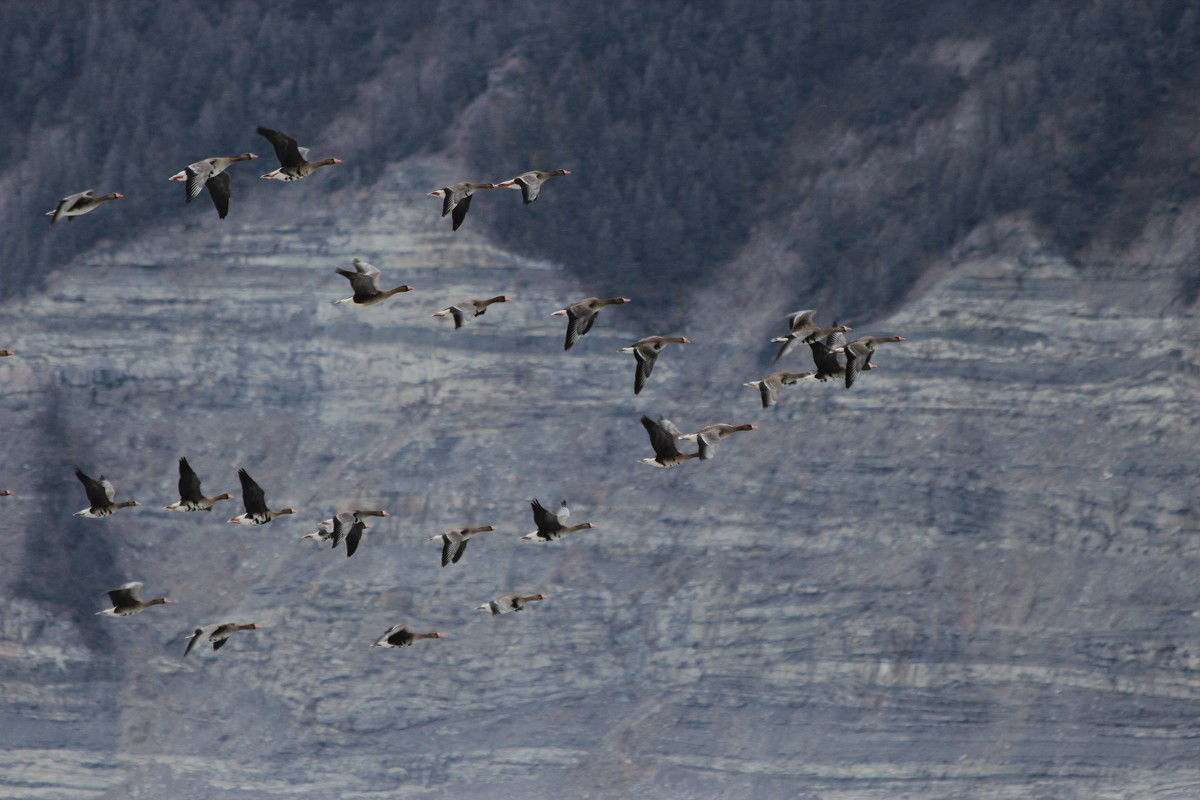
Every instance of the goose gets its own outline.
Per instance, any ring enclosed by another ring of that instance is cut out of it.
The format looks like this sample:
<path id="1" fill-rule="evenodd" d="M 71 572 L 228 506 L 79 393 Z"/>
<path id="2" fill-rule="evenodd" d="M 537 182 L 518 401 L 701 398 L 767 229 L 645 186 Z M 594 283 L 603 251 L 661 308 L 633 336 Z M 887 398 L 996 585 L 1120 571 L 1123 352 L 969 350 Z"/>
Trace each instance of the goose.
<path id="1" fill-rule="evenodd" d="M 179 475 L 178 488 L 181 499 L 176 503 L 166 506 L 164 510 L 174 510 L 183 512 L 206 511 L 211 511 L 216 502 L 234 498 L 231 494 L 225 493 L 212 497 L 207 497 L 202 494 L 200 479 L 190 466 L 185 458 L 181 457 L 179 461 Z"/>
<path id="2" fill-rule="evenodd" d="M 821 338 L 836 332 L 846 332 L 853 329 L 846 326 L 840 326 L 835 322 L 832 328 L 822 329 L 812 321 L 816 311 L 811 309 L 795 312 L 787 317 L 789 326 L 789 334 L 771 339 L 772 343 L 783 343 L 773 361 L 777 361 L 793 349 L 797 343 L 809 344 Z"/>
<path id="3" fill-rule="evenodd" d="M 332 543 L 331 548 L 335 548 L 342 541 L 346 541 L 346 557 L 351 557 L 356 551 L 365 529 L 369 527 L 355 512 L 342 512 L 332 517 L 331 535 Z"/>
<path id="4" fill-rule="evenodd" d="M 441 216 L 443 217 L 452 212 L 452 230 L 457 231 L 468 212 L 473 194 L 478 190 L 496 188 L 494 183 L 481 183 L 461 182 L 430 192 L 428 196 L 443 197 L 442 211 Z"/>
<path id="5" fill-rule="evenodd" d="M 339 158 L 328 158 L 318 162 L 308 162 L 309 149 L 299 147 L 295 139 L 278 131 L 259 126 L 256 131 L 270 142 L 280 163 L 280 168 L 261 176 L 263 178 L 284 181 L 298 180 L 307 177 L 321 167 L 343 163 Z"/>
<path id="6" fill-rule="evenodd" d="M 85 214 L 99 207 L 103 202 L 114 199 L 120 199 L 124 197 L 122 193 L 114 192 L 96 197 L 91 189 L 86 191 L 71 195 L 61 199 L 54 210 L 46 213 L 52 217 L 51 224 L 56 224 L 60 217 L 66 217 L 69 222 L 74 216 Z"/>
<path id="7" fill-rule="evenodd" d="M 459 329 L 479 316 L 484 314 L 489 306 L 496 303 L 512 301 L 507 296 L 497 296 L 486 300 L 472 299 L 446 308 L 432 315 L 434 317 L 441 317 L 450 316 L 454 319 L 455 329 Z"/>
<path id="8" fill-rule="evenodd" d="M 663 337 L 654 336 L 641 339 L 629 346 L 622 348 L 617 352 L 626 353 L 634 353 L 636 361 L 635 380 L 634 389 L 635 395 L 640 394 L 652 372 L 658 354 L 670 343 L 687 344 L 691 341 L 684 337 Z"/>
<path id="9" fill-rule="evenodd" d="M 538 530 L 520 538 L 525 540 L 546 542 L 556 540 L 574 531 L 598 527 L 589 522 L 569 526 L 563 525 L 570 515 L 570 511 L 565 500 L 561 504 L 557 512 L 552 512 L 541 505 L 536 498 L 531 501 L 532 513 Z"/>
<path id="10" fill-rule="evenodd" d="M 114 503 L 114 489 L 112 485 L 102 474 L 97 481 L 76 468 L 75 474 L 84 486 L 90 506 L 73 515 L 88 518 L 100 518 L 109 516 L 117 510 L 128 507 L 141 506 L 139 502 L 132 500 Z"/>
<path id="11" fill-rule="evenodd" d="M 564 350 L 570 350 L 579 337 L 590 331 L 600 310 L 609 305 L 624 304 L 632 301 L 630 299 L 621 297 L 605 300 L 593 296 L 574 303 L 563 309 L 553 312 L 552 316 L 566 316 L 568 320 Z"/>
<path id="12" fill-rule="evenodd" d="M 399 286 L 389 290 L 381 290 L 378 281 L 382 273 L 378 268 L 358 258 L 353 258 L 354 272 L 337 267 L 336 273 L 348 279 L 354 292 L 353 296 L 334 301 L 334 305 L 349 304 L 363 306 L 376 304 L 398 293 L 412 291 L 414 287 L 407 285 Z"/>
<path id="13" fill-rule="evenodd" d="M 527 205 L 533 202 L 539 197 L 542 185 L 546 180 L 552 177 L 572 174 L 568 170 L 561 169 L 547 172 L 543 171 L 529 171 L 512 179 L 495 184 L 495 188 L 507 188 L 518 189 L 522 192 L 523 203 Z"/>
<path id="14" fill-rule="evenodd" d="M 268 509 L 265 499 L 265 494 L 261 488 L 251 477 L 243 467 L 238 473 L 242 488 L 242 498 L 245 509 L 245 513 L 230 519 L 229 523 L 256 525 L 267 524 L 277 517 L 283 515 L 296 513 L 293 509 L 287 508 L 277 511 Z"/>
<path id="15" fill-rule="evenodd" d="M 442 544 L 441 566 L 444 567 L 451 563 L 458 563 L 464 553 L 470 538 L 479 533 L 498 530 L 493 526 L 489 525 L 481 527 L 457 529 L 428 538 L 429 541 L 441 540 Z"/>
<path id="16" fill-rule="evenodd" d="M 548 597 L 541 593 L 529 596 L 509 595 L 496 598 L 476 608 L 477 611 L 491 611 L 492 616 L 522 610 L 527 603 L 545 599 Z"/>
<path id="17" fill-rule="evenodd" d="M 869 362 L 879 344 L 905 341 L 904 337 L 893 336 L 891 337 L 863 337 L 845 344 L 844 349 L 846 361 L 845 374 L 845 387 L 849 389 L 861 371 L 874 367 Z"/>
<path id="18" fill-rule="evenodd" d="M 329 519 L 319 522 L 317 530 L 300 538 L 305 539 L 314 539 L 321 543 L 332 541 L 331 547 L 336 548 L 344 539 L 347 543 L 347 557 L 352 556 L 356 550 L 364 529 L 371 527 L 365 524 L 364 518 L 371 516 L 388 517 L 389 513 L 383 510 L 363 510 L 359 509 L 340 513 Z"/>
<path id="19" fill-rule="evenodd" d="M 169 599 L 162 597 L 144 601 L 139 598 L 137 591 L 143 584 L 142 582 L 129 582 L 107 592 L 114 607 L 95 613 L 99 615 L 114 617 L 123 617 L 138 613 L 154 605 L 171 603 Z"/>
<path id="20" fill-rule="evenodd" d="M 722 440 L 736 432 L 754 430 L 758 427 L 752 424 L 734 425 L 719 423 L 704 428 L 697 432 L 679 437 L 681 441 L 697 442 L 699 449 L 699 456 L 703 461 L 714 457 L 716 448 Z"/>
<path id="21" fill-rule="evenodd" d="M 689 460 L 702 457 L 700 452 L 690 453 L 684 453 L 679 450 L 676 442 L 682 436 L 681 432 L 671 421 L 661 417 L 656 421 L 644 415 L 640 419 L 650 438 L 651 444 L 656 454 L 653 458 L 643 458 L 638 462 L 657 467 L 668 468 L 679 466 Z"/>
<path id="22" fill-rule="evenodd" d="M 423 633 L 415 633 L 409 630 L 406 624 L 397 624 L 390 628 L 372 644 L 372 647 L 378 646 L 399 647 L 410 646 L 416 641 L 422 639 L 435 639 L 446 638 L 443 634 L 435 632 Z"/>
<path id="23" fill-rule="evenodd" d="M 301 539 L 313 539 L 320 543 L 323 543 L 331 540 L 333 536 L 333 518 L 317 523 L 318 527 L 317 531 L 304 535 Z"/>
<path id="24" fill-rule="evenodd" d="M 784 385 L 793 385 L 802 381 L 815 379 L 812 372 L 791 373 L 785 372 L 775 372 L 757 380 L 743 384 L 748 387 L 757 388 L 760 392 L 763 408 L 769 408 L 777 402 L 777 395 Z"/>
<path id="25" fill-rule="evenodd" d="M 261 625 L 252 623 L 246 624 L 225 623 L 216 626 L 206 639 L 212 644 L 214 651 L 219 650 L 234 633 L 238 631 L 261 629 Z M 204 628 L 196 628 L 184 652 L 184 658 L 189 654 L 204 632 Z"/>
<path id="26" fill-rule="evenodd" d="M 230 177 L 224 172 L 234 163 L 259 158 L 255 154 L 245 153 L 240 155 L 229 157 L 215 157 L 199 161 L 189 165 L 183 170 L 172 176 L 169 180 L 176 181 L 185 181 L 185 202 L 189 203 L 206 187 L 221 220 L 226 218 L 229 209 L 230 189 Z"/>

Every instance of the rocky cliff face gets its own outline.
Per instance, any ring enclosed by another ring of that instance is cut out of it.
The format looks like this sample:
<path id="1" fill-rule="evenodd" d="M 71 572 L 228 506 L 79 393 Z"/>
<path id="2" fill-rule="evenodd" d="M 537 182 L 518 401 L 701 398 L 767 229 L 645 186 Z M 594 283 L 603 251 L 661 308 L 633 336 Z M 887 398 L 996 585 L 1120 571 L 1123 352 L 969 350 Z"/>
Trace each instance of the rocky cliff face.
<path id="1" fill-rule="evenodd" d="M 1150 229 L 1122 264 L 1066 263 L 1044 247 L 1033 224 L 1014 216 L 964 239 L 893 317 L 855 323 L 855 334 L 905 335 L 855 387 L 798 385 L 767 411 L 742 383 L 767 373 L 784 301 L 765 276 L 742 270 L 677 296 L 696 310 L 678 330 L 651 329 L 632 306 L 610 309 L 570 353 L 562 352 L 563 323 L 548 314 L 580 296 L 623 293 L 600 274 L 588 282 L 489 243 L 466 227 L 455 236 L 422 191 L 438 184 L 449 165 L 416 159 L 393 168 L 378 190 L 323 191 L 318 179 L 280 188 L 280 203 L 219 222 L 208 213 L 95 249 L 57 272 L 45 293 L 3 306 L 13 357 L 0 361 L 5 421 L 7 559 L 0 570 L 8 606 L 0 631 L 3 794 L 14 797 L 729 797 L 1182 797 L 1192 792 L 1200 689 L 1196 567 L 1197 331 L 1192 313 L 1173 303 L 1183 271 L 1154 247 L 1188 231 L 1197 209 L 1185 206 L 1170 229 Z M 247 467 L 273 504 L 301 512 L 253 530 L 225 524 L 237 500 L 209 514 L 170 514 L 179 456 L 187 456 L 210 492 L 237 491 L 236 468 Z M 715 461 L 659 471 L 634 463 L 650 451 L 637 417 L 666 415 L 686 430 L 721 421 L 760 426 L 725 443 Z M 354 559 L 299 538 L 336 509 L 383 506 Z M 417 288 L 368 310 L 331 306 L 349 288 L 333 271 L 356 255 L 379 265 L 386 283 Z M 599 527 L 550 544 L 525 543 L 531 497 L 572 502 L 573 518 Z M 108 475 L 119 492 L 146 504 L 97 522 L 69 516 L 85 504 L 71 468 Z M 686 334 L 695 344 L 666 351 L 642 396 L 632 395 L 633 361 L 615 350 L 648 334 Z M 175 602 L 128 619 L 97 618 L 105 589 L 135 578 Z M 197 624 L 259 621 L 263 629 L 181 659 L 185 638 Z M 459 332 L 429 314 L 456 300 L 502 293 L 515 297 Z M 474 541 L 460 564 L 441 569 L 432 535 L 460 525 L 497 525 Z M 447 636 L 403 650 L 370 649 L 374 637 L 401 620 Z M 521 613 L 492 618 L 471 609 L 498 594 L 538 591 L 551 598 Z M 763 263 L 773 245 L 766 232 L 750 242 L 737 264 Z M 803 351 L 783 366 L 806 368 Z"/>

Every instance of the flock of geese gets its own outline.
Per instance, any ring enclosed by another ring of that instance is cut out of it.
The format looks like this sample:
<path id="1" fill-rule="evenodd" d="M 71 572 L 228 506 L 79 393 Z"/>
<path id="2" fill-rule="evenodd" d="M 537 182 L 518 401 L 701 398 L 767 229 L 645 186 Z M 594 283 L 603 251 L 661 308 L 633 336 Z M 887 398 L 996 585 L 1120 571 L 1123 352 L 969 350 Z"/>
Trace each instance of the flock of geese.
<path id="1" fill-rule="evenodd" d="M 871 359 L 880 344 L 904 341 L 902 337 L 865 337 L 847 342 L 848 327 L 836 324 L 824 329 L 815 323 L 813 309 L 788 315 L 788 333 L 770 340 L 782 345 L 774 358 L 777 362 L 801 343 L 810 347 L 815 370 L 802 372 L 775 372 L 745 385 L 759 390 L 763 409 L 777 404 L 781 388 L 805 381 L 841 380 L 849 389 L 863 372 L 876 368 Z M 640 417 L 655 455 L 639 461 L 658 468 L 675 468 L 693 459 L 712 460 L 719 444 L 734 433 L 756 429 L 755 424 L 715 424 L 686 435 L 667 418 Z M 441 216 L 451 215 L 453 231 L 461 227 L 476 192 L 494 188 L 519 189 L 525 205 L 537 200 L 547 179 L 571 174 L 561 169 L 552 171 L 531 171 L 501 183 L 458 182 L 428 193 L 443 200 Z M 221 220 L 228 215 L 231 192 L 230 166 L 257 158 L 253 153 L 195 161 L 169 179 L 185 183 L 185 198 L 188 203 L 206 188 Z M 256 131 L 271 143 L 280 166 L 261 178 L 292 182 L 306 177 L 323 167 L 342 163 L 338 158 L 308 161 L 309 150 L 279 131 L 258 127 Z M 319 523 L 317 530 L 303 537 L 336 547 L 345 542 L 347 557 L 355 555 L 371 517 L 387 517 L 389 512 L 379 509 L 344 510 Z M 414 288 L 406 284 L 385 290 L 380 286 L 381 270 L 355 257 L 352 270 L 338 268 L 336 272 L 349 280 L 353 295 L 333 302 L 338 305 L 369 306 Z M 628 303 L 631 299 L 588 297 L 552 313 L 568 319 L 563 350 L 570 350 L 594 325 L 603 308 Z M 262 525 L 295 512 L 294 508 L 270 509 L 263 488 L 243 468 L 238 470 L 244 512 L 227 520 L 233 524 Z M 520 538 L 548 543 L 579 530 L 597 527 L 590 522 L 567 524 L 571 512 L 565 499 L 552 511 L 535 498 L 530 503 L 537 530 Z M 235 499 L 229 492 L 206 497 L 200 479 L 184 457 L 179 459 L 179 500 L 164 507 L 166 511 L 209 512 L 221 501 Z M 116 501 L 113 485 L 102 474 L 97 480 L 77 468 L 74 473 L 84 488 L 89 505 L 74 515 L 86 518 L 104 518 L 121 509 L 142 505 L 134 500 Z M 634 395 L 642 393 L 662 352 L 670 344 L 690 344 L 683 336 L 647 336 L 618 351 L 635 356 Z M 96 613 L 113 617 L 126 617 L 172 601 L 165 597 L 144 600 L 139 597 L 140 582 L 129 582 L 107 592 L 113 607 Z M 52 224 L 91 212 L 107 201 L 124 197 L 117 192 L 97 196 L 90 190 L 64 197 L 49 214 Z M 497 530 L 496 526 L 464 527 L 429 538 L 442 544 L 441 567 L 460 562 L 472 537 Z M 184 657 L 203 639 L 219 650 L 235 632 L 261 628 L 257 623 L 226 623 L 197 627 L 187 641 Z M 436 312 L 433 317 L 451 317 L 457 330 L 509 297 L 503 296 L 467 300 Z M 444 638 L 440 632 L 414 632 L 403 622 L 388 629 L 371 646 L 403 647 L 424 639 Z M 476 608 L 496 615 L 521 610 L 529 603 L 546 599 L 545 594 L 499 596 Z M 680 443 L 695 443 L 696 451 L 684 452 Z M 12 351 L 0 350 L 0 356 L 12 356 Z"/>

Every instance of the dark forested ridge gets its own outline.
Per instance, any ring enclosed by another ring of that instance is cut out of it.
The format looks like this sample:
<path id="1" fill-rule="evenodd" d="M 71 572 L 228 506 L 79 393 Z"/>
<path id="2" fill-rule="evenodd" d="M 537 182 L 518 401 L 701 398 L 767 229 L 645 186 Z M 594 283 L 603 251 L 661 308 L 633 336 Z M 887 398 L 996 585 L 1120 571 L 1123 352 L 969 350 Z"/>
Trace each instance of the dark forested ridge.
<path id="1" fill-rule="evenodd" d="M 270 150 L 252 131 L 259 123 L 290 131 L 318 157 L 337 154 L 347 166 L 322 177 L 328 185 L 373 184 L 385 164 L 418 152 L 444 152 L 475 180 L 501 180 L 528 169 L 571 168 L 574 185 L 530 212 L 517 204 L 495 203 L 469 223 L 629 293 L 704 275 L 730 258 L 755 230 L 776 229 L 790 292 L 834 303 L 850 315 L 874 314 L 898 302 L 931 260 L 983 221 L 1012 212 L 1028 212 L 1069 252 L 1133 237 L 1156 205 L 1191 197 L 1198 187 L 1194 136 L 1183 120 L 1195 94 L 1200 22 L 1196 3 L 1150 2 L 884 2 L 546 3 L 269 3 L 228 1 L 203 4 L 128 2 L 118 4 L 10 3 L 0 7 L 0 60 L 6 112 L 0 116 L 0 206 L 8 223 L 1 248 L 8 294 L 36 284 L 35 271 L 61 264 L 85 247 L 186 212 L 166 176 L 201 156 Z M 42 215 L 59 197 L 85 188 L 126 193 L 120 207 L 46 235 Z M 234 221 L 239 204 L 271 201 L 250 170 L 235 181 Z"/>

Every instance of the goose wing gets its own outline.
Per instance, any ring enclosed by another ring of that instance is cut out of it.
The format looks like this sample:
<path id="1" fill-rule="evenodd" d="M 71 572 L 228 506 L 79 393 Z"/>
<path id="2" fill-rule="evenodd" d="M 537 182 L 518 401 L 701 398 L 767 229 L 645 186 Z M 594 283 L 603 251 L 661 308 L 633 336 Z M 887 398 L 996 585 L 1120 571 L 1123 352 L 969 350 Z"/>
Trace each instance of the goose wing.
<path id="1" fill-rule="evenodd" d="M 224 219 L 228 215 L 231 192 L 231 179 L 228 173 L 222 172 L 207 179 L 204 184 L 217 211 L 220 219 Z"/>
<path id="2" fill-rule="evenodd" d="M 597 312 L 586 305 L 576 304 L 567 309 L 568 323 L 564 350 L 568 350 L 577 342 L 578 338 L 591 330 L 597 316 Z"/>
<path id="3" fill-rule="evenodd" d="M 820 341 L 810 343 L 814 364 L 817 370 L 817 376 L 822 380 L 829 376 L 841 373 L 843 368 L 832 346 L 828 344 L 828 339 L 833 337 L 832 333 L 824 342 Z"/>
<path id="4" fill-rule="evenodd" d="M 141 602 L 137 592 L 138 588 L 144 585 L 140 582 L 130 582 L 107 592 L 110 599 L 114 606 L 119 608 L 136 605 Z"/>
<path id="5" fill-rule="evenodd" d="M 660 417 L 658 421 L 653 420 L 646 416 L 641 416 L 641 422 L 649 435 L 650 441 L 658 459 L 673 459 L 679 456 L 680 452 L 676 443 L 681 432 L 670 421 Z"/>
<path id="6" fill-rule="evenodd" d="M 104 485 L 108 483 L 102 476 L 100 481 L 95 480 L 77 468 L 74 473 L 84 486 L 87 497 L 92 508 L 108 505 L 111 501 L 111 497 L 106 490 Z M 111 484 L 108 485 L 111 490 Z"/>
<path id="7" fill-rule="evenodd" d="M 201 637 L 204 630 L 203 628 L 196 628 L 192 636 L 190 637 L 184 652 L 184 657 L 187 657 Z"/>
<path id="8" fill-rule="evenodd" d="M 361 540 L 366 524 L 361 521 L 356 521 L 351 526 L 346 535 L 346 541 L 347 557 L 352 556 L 356 551 Z"/>
<path id="9" fill-rule="evenodd" d="M 528 173 L 513 180 L 520 187 L 524 204 L 529 204 L 535 201 L 539 196 L 542 183 L 533 173 Z"/>
<path id="10" fill-rule="evenodd" d="M 539 531 L 551 531 L 559 529 L 562 525 L 560 520 L 560 516 L 548 510 L 535 498 L 531 502 L 533 517 Z"/>
<path id="11" fill-rule="evenodd" d="M 190 202 L 202 191 L 212 172 L 212 164 L 206 160 L 189 165 L 184 171 L 186 179 L 185 188 L 186 202 Z"/>
<path id="12" fill-rule="evenodd" d="M 846 361 L 845 370 L 845 385 L 847 389 L 851 387 L 868 362 L 870 355 L 870 349 L 862 348 L 852 343 L 844 348 Z"/>
<path id="13" fill-rule="evenodd" d="M 200 479 L 188 463 L 186 459 L 181 457 L 179 461 L 179 471 L 180 475 L 178 485 L 179 493 L 182 500 L 187 503 L 199 503 L 203 498 Z"/>
<path id="14" fill-rule="evenodd" d="M 468 193 L 452 208 L 452 230 L 456 231 L 461 225 L 464 220 L 467 213 L 468 213 L 473 195 Z"/>
<path id="15" fill-rule="evenodd" d="M 295 139 L 283 133 L 260 126 L 257 129 L 257 133 L 267 139 L 271 144 L 280 163 L 281 167 L 290 167 L 299 166 L 306 162 Z"/>
<path id="16" fill-rule="evenodd" d="M 268 512 L 264 491 L 252 478 L 244 468 L 237 471 L 241 482 L 243 503 L 247 514 L 262 514 Z"/>
<path id="17" fill-rule="evenodd" d="M 637 363 L 635 377 L 635 394 L 639 394 L 644 387 L 653 370 L 659 351 L 653 344 L 646 344 L 635 347 L 634 353 Z"/>

